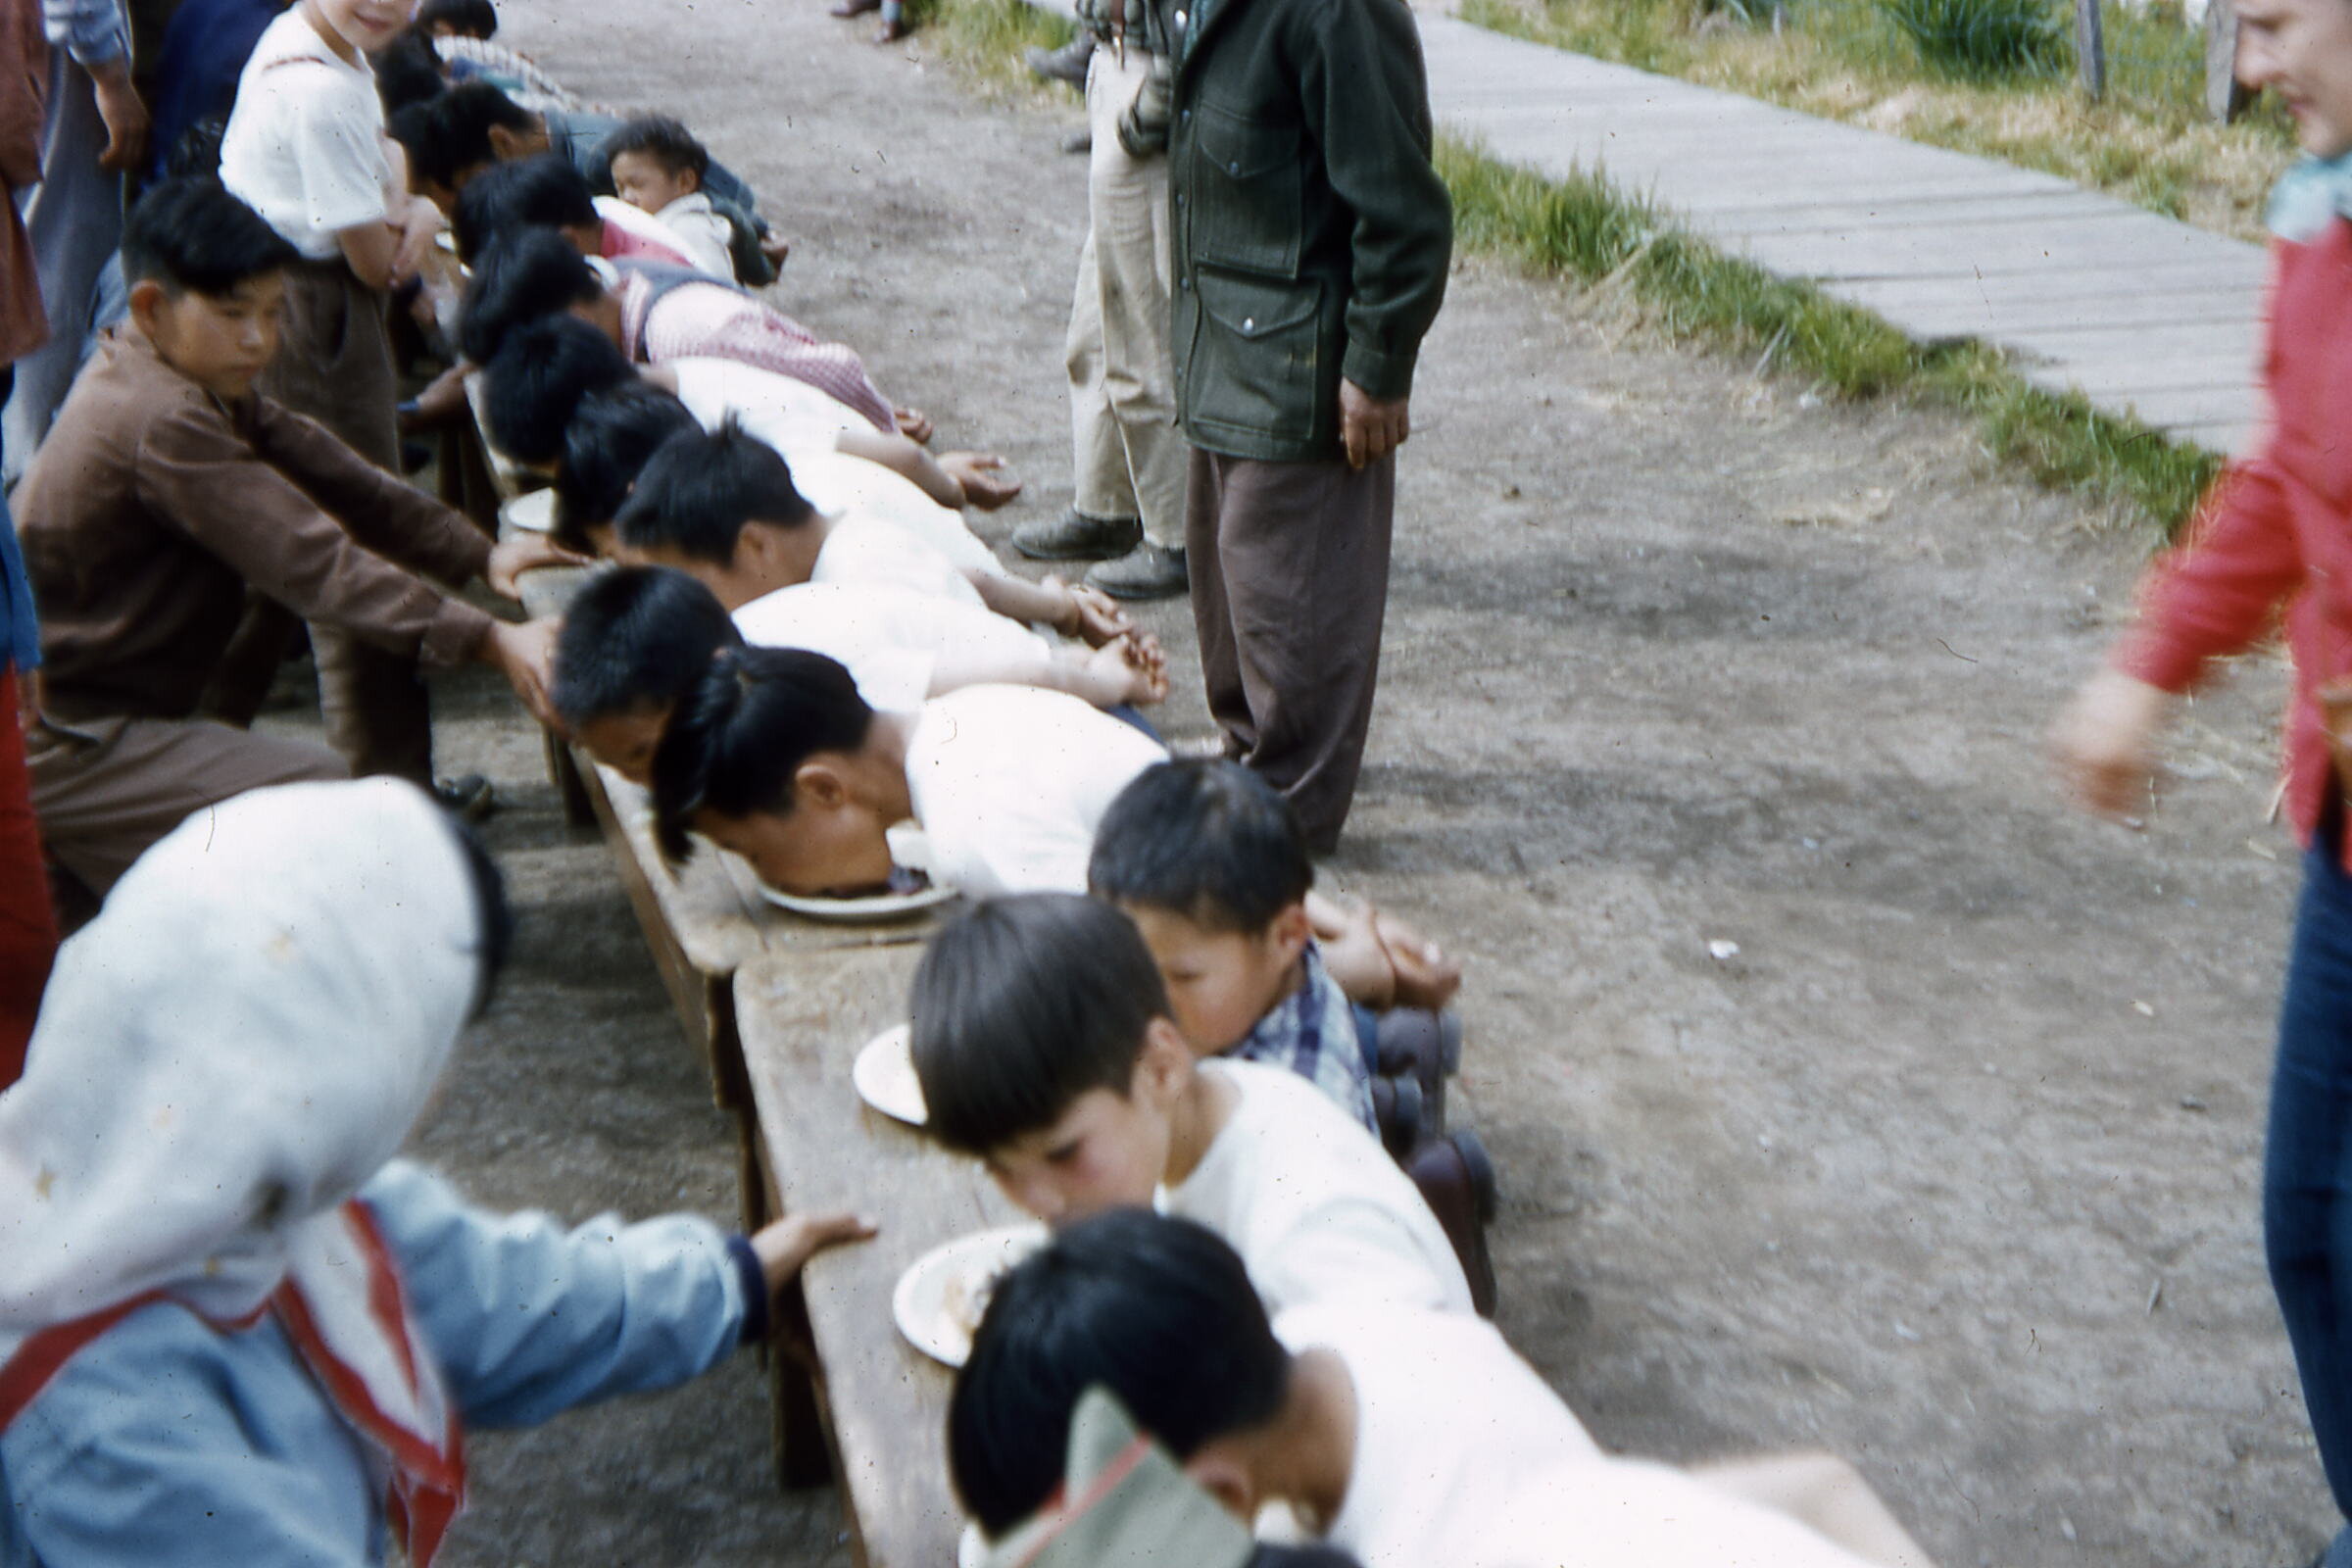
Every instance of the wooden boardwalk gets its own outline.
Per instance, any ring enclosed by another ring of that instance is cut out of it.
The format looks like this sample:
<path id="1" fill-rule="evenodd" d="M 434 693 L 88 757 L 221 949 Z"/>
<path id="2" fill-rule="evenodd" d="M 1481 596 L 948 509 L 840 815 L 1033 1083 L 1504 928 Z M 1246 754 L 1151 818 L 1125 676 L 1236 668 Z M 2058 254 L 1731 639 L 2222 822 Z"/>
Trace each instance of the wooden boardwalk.
<path id="1" fill-rule="evenodd" d="M 1597 172 L 1625 192 L 1643 196 L 1717 247 L 1873 312 L 1918 342 L 1975 338 L 2006 350 L 2027 379 L 2218 451 L 2234 450 L 2259 416 L 2253 378 L 2267 263 L 2261 247 L 2213 234 L 2058 178 L 1775 107 L 1752 99 L 1494 33 L 1430 7 L 1418 10 L 1437 123 L 1499 160 L 1558 178 Z M 1070 0 L 1032 0 L 1043 8 L 1073 16 Z"/>
<path id="2" fill-rule="evenodd" d="M 1976 337 L 2008 351 L 2029 380 L 2055 391 L 2080 390 L 2094 404 L 2216 450 L 2232 450 L 2258 417 L 2253 382 L 2266 265 L 2262 248 L 2198 229 L 2058 178 L 1781 109 L 1751 99 L 1496 34 L 1450 16 L 1421 15 L 1434 113 L 1444 130 L 1477 143 L 1497 160 L 1556 177 L 1599 172 L 1621 190 L 1648 197 L 1701 237 L 1781 276 L 1816 281 L 1828 294 L 1870 310 L 1918 341 Z"/>

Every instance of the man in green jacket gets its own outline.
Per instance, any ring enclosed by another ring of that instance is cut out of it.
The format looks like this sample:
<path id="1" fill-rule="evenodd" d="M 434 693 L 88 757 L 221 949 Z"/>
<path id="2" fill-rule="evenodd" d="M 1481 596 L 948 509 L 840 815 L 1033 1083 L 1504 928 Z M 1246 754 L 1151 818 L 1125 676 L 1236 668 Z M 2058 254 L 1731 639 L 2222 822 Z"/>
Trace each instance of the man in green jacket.
<path id="1" fill-rule="evenodd" d="M 1284 792 L 1315 853 L 1336 847 L 1359 772 L 1374 694 L 1390 555 L 1396 449 L 1409 433 L 1408 401 L 1418 349 L 1442 303 L 1451 248 L 1451 206 L 1431 161 L 1431 121 L 1417 28 L 1403 0 L 1150 0 L 1170 45 L 1169 168 L 1173 207 L 1172 355 L 1180 424 L 1193 449 L 1185 521 L 1191 591 L 1210 707 L 1231 754 Z"/>

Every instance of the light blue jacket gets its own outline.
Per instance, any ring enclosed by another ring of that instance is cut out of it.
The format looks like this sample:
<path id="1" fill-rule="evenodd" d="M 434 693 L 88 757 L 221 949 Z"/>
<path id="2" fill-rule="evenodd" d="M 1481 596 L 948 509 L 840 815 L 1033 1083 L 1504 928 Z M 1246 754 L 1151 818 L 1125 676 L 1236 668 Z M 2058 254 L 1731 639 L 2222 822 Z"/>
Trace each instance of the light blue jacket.
<path id="1" fill-rule="evenodd" d="M 51 45 L 64 48 L 74 60 L 86 68 L 117 60 L 129 51 L 130 33 L 127 16 L 121 0 L 43 0 L 44 30 Z"/>
<path id="2" fill-rule="evenodd" d="M 159 1302 L 129 1316 L 76 1353 L 0 1438 L 0 1568 L 96 1563 L 326 1568 L 382 1563 L 389 1544 L 381 1502 L 359 1439 L 320 1393 L 272 1315 L 246 1331 L 221 1335 L 179 1306 Z M 468 1207 L 446 1183 L 416 1167 L 395 1161 L 362 1192 L 401 1268 L 414 1313 L 438 1355 L 450 1395 L 469 1427 L 530 1426 L 578 1403 L 683 1383 L 720 1361 L 742 1339 L 748 1306 L 743 1252 L 708 1221 L 679 1215 L 623 1228 L 602 1219 L 567 1232 L 546 1214 L 493 1215 Z"/>

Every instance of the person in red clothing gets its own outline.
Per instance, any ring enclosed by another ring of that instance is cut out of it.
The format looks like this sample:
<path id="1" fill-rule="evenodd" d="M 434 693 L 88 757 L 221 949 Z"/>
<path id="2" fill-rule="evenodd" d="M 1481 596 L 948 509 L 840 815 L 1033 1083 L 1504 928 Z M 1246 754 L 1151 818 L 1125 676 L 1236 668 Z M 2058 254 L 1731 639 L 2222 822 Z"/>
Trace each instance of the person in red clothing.
<path id="1" fill-rule="evenodd" d="M 39 661 L 38 627 L 4 498 L 0 500 L 0 1089 L 18 1079 L 58 941 L 37 823 L 33 814 L 20 713 L 30 711 L 19 684 L 28 687 Z M 0 0 L 0 173 L 10 192 L 39 183 L 44 107 L 40 90 L 47 58 L 40 8 L 29 0 Z M 0 195 L 0 402 L 5 400 L 15 361 L 46 341 L 49 330 L 29 241 L 14 201 Z"/>
<path id="2" fill-rule="evenodd" d="M 2294 117 L 2304 157 L 2281 180 L 2271 205 L 2273 274 L 2269 338 L 2262 366 L 2272 421 L 2250 453 L 2231 463 L 2208 498 L 2188 541 L 2154 564 L 2143 587 L 2141 619 L 2062 716 L 2051 738 L 2057 763 L 2081 805 L 2119 817 L 2145 805 L 2159 732 L 2175 697 L 2189 690 L 2216 658 L 2239 652 L 2268 633 L 2281 609 L 2296 674 L 2285 738 L 2285 806 L 2309 853 L 2282 1006 L 2268 1131 L 2263 1210 L 2267 1255 L 2328 1479 L 2340 1509 L 2352 1519 L 2352 873 L 2347 873 L 2344 792 L 2352 783 L 2352 755 L 2330 733 L 2352 743 L 2352 445 L 2340 437 L 2352 411 L 2352 0 L 2238 0 L 2240 78 L 2251 88 L 2272 87 Z M 2352 1568 L 2352 1525 L 2318 1559 L 2328 1568 Z"/>

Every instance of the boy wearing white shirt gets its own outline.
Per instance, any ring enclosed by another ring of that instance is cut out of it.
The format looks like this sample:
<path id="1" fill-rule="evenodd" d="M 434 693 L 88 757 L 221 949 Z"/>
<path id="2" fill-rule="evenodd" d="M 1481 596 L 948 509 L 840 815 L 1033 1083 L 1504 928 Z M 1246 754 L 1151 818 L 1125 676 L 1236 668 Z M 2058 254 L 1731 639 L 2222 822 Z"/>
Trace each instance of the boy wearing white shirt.
<path id="1" fill-rule="evenodd" d="M 682 572 L 662 567 L 624 567 L 593 577 L 567 609 L 556 656 L 553 700 L 567 733 L 601 761 L 640 785 L 650 782 L 653 758 L 677 700 L 695 691 L 719 649 L 736 646 L 807 649 L 836 659 L 848 668 L 862 699 L 875 710 L 913 710 L 931 696 L 970 684 L 1004 682 L 1066 690 L 1102 707 L 1152 697 L 1152 678 L 1164 693 L 1164 675 L 1140 677 L 1117 649 L 1064 658 L 1039 635 L 987 611 L 903 590 L 851 584 L 806 584 L 774 591 L 729 613 L 703 583 Z"/>
<path id="2" fill-rule="evenodd" d="M 413 275 L 443 222 L 430 202 L 408 194 L 367 56 L 392 42 L 401 28 L 395 9 L 360 0 L 302 0 L 267 26 L 247 62 L 221 144 L 220 180 L 301 254 L 302 264 L 287 270 L 280 351 L 257 385 L 265 397 L 321 423 L 367 461 L 398 474 L 397 383 L 385 318 L 385 290 Z M 313 626 L 329 739 L 356 774 L 389 773 L 432 785 L 430 705 L 414 659 L 363 644 L 336 627 Z M 293 631 L 293 618 L 275 608 L 255 608 L 240 641 L 256 651 L 232 679 L 232 707 L 257 702 Z"/>
<path id="3" fill-rule="evenodd" d="M 857 510 L 827 516 L 804 497 L 784 457 L 730 420 L 715 433 L 675 436 L 648 461 L 614 521 L 617 556 L 628 564 L 671 565 L 702 578 L 731 611 L 772 590 L 804 582 L 862 582 L 892 585 L 985 607 L 1020 621 L 1042 622 L 1100 647 L 1133 635 L 1130 622 L 1107 597 L 1048 578 L 1044 584 L 955 563 L 915 535 L 884 519 Z"/>
<path id="4" fill-rule="evenodd" d="M 698 690 L 677 703 L 653 761 L 653 788 L 657 835 L 671 860 L 686 859 L 696 834 L 745 858 L 769 886 L 805 897 L 840 897 L 886 885 L 894 869 L 885 832 L 909 818 L 926 830 L 935 875 L 978 897 L 1037 887 L 1083 888 L 1095 825 L 1126 781 L 1167 754 L 1149 735 L 1074 697 L 1029 687 L 989 685 L 964 688 L 908 712 L 875 711 L 840 662 L 800 649 L 722 651 Z"/>
<path id="5" fill-rule="evenodd" d="M 1240 1257 L 1211 1233 L 1182 1221 L 1127 1208 L 1070 1228 L 997 1282 L 950 1404 L 949 1462 L 961 1501 L 993 1537 L 1031 1515 L 1058 1488 L 1072 1411 L 1088 1389 L 1105 1389 L 1209 1493 L 1245 1521 L 1276 1500 L 1366 1568 L 1934 1568 L 1852 1468 L 1823 1454 L 1690 1472 L 1606 1455 L 1573 1414 L 1491 1326 L 1471 1317 L 1340 1301 L 1300 1307 L 1268 1318 Z"/>
<path id="6" fill-rule="evenodd" d="M 912 990 L 912 1055 L 929 1110 L 928 1131 L 949 1148 L 979 1157 L 1012 1201 L 1055 1226 L 1160 1197 L 1165 1211 L 1208 1226 L 1239 1251 L 1269 1311 L 1330 1299 L 1382 1302 L 1469 1316 L 1473 1304 L 1461 1265 L 1430 1206 L 1367 1130 L 1294 1073 L 1252 1062 L 1200 1061 L 1172 1018 L 1158 968 L 1132 922 L 1109 904 L 1055 894 L 995 899 L 956 920 L 933 938 Z"/>

